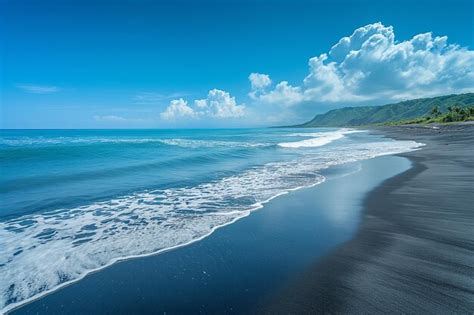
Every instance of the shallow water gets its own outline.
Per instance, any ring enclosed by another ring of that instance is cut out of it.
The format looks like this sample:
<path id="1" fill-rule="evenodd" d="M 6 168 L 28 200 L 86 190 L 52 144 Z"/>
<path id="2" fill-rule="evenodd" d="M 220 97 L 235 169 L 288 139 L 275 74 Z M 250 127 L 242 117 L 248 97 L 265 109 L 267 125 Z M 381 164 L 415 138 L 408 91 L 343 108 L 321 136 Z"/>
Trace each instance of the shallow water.
<path id="1" fill-rule="evenodd" d="M 408 169 L 411 163 L 406 159 L 394 156 L 386 156 L 366 161 L 350 163 L 322 171 L 327 180 L 322 184 L 314 187 L 302 189 L 274 199 L 246 218 L 219 230 L 201 241 L 182 248 L 158 255 L 124 261 L 89 275 L 80 281 L 15 310 L 12 314 L 135 314 L 139 313 L 180 314 L 222 314 L 227 313 L 238 314 L 259 313 L 259 306 L 274 302 L 274 296 L 313 266 L 318 259 L 354 236 L 358 228 L 364 196 L 386 179 Z"/>
<path id="2" fill-rule="evenodd" d="M 92 270 L 97 270 L 122 258 L 147 255 L 202 239 L 219 227 L 235 222 L 274 197 L 289 191 L 322 183 L 328 168 L 378 156 L 410 151 L 421 145 L 411 141 L 395 141 L 363 132 L 343 129 L 239 129 L 235 130 L 102 130 L 2 131 L 0 142 L 1 175 L 0 196 L 1 200 L 0 221 L 0 307 L 5 309 L 82 277 Z"/>

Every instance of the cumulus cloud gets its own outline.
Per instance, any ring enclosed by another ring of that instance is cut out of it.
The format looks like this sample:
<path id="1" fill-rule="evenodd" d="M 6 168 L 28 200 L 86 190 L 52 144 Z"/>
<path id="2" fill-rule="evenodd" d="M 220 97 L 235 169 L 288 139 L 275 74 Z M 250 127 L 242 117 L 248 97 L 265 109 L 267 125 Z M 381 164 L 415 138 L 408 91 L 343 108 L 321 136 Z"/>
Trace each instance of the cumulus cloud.
<path id="1" fill-rule="evenodd" d="M 212 89 L 214 90 L 210 90 L 206 99 L 196 100 L 197 104 L 201 104 L 201 108 L 206 108 L 205 114 L 212 117 L 219 118 L 234 118 L 243 116 L 245 107 L 244 105 L 237 105 L 235 98 L 231 96 L 228 92 L 216 89 Z"/>
<path id="2" fill-rule="evenodd" d="M 185 99 L 179 98 L 181 99 L 172 100 L 166 110 L 160 114 L 161 118 L 165 119 L 166 120 L 174 120 L 178 118 L 189 117 L 189 118 L 193 118 L 197 115 L 196 114 L 193 108 L 189 107 L 187 101 L 183 100 Z"/>
<path id="3" fill-rule="evenodd" d="M 39 85 L 33 84 L 19 84 L 15 86 L 25 92 L 35 94 L 49 94 L 58 92 L 62 89 L 58 88 L 60 87 L 54 86 Z"/>
<path id="4" fill-rule="evenodd" d="M 271 84 L 271 80 L 269 76 L 270 75 L 265 74 L 255 73 L 251 73 L 248 78 L 250 80 L 251 84 L 252 90 L 260 90 L 265 88 Z"/>
<path id="5" fill-rule="evenodd" d="M 251 90 L 248 94 L 250 98 L 255 99 L 259 99 L 261 95 L 263 95 L 267 94 L 266 89 L 266 88 L 270 86 L 272 82 L 269 75 L 265 74 L 257 73 L 251 73 L 248 77 L 249 80 L 251 84 Z"/>
<path id="6" fill-rule="evenodd" d="M 285 105 L 293 105 L 304 101 L 327 102 L 354 102 L 368 100 L 394 100 L 425 96 L 472 91 L 474 87 L 474 51 L 449 43 L 446 36 L 433 36 L 432 32 L 419 34 L 408 40 L 397 42 L 392 26 L 385 26 L 379 22 L 356 29 L 351 35 L 340 39 L 329 51 L 309 60 L 309 72 L 301 85 L 292 87 L 284 80 L 273 88 L 262 92 L 249 76 L 252 88 L 251 97 L 264 102 Z"/>
<path id="7" fill-rule="evenodd" d="M 256 98 L 266 103 L 279 104 L 285 106 L 290 106 L 299 103 L 303 100 L 302 89 L 299 87 L 294 87 L 290 85 L 287 81 L 283 81 L 278 83 L 273 90 L 259 94 L 255 94 L 254 98 Z"/>
<path id="8" fill-rule="evenodd" d="M 195 100 L 194 103 L 196 107 L 200 109 L 204 109 L 207 108 L 207 100 L 205 99 L 201 99 L 199 100 Z"/>
<path id="9" fill-rule="evenodd" d="M 194 101 L 194 107 L 189 107 L 187 101 L 180 99 L 171 101 L 169 105 L 164 112 L 161 113 L 161 118 L 168 120 L 173 120 L 179 118 L 196 118 L 207 117 L 219 119 L 234 118 L 242 117 L 245 112 L 245 105 L 237 105 L 235 98 L 226 91 L 215 89 L 209 91 L 207 97 L 204 99 L 199 99 Z"/>

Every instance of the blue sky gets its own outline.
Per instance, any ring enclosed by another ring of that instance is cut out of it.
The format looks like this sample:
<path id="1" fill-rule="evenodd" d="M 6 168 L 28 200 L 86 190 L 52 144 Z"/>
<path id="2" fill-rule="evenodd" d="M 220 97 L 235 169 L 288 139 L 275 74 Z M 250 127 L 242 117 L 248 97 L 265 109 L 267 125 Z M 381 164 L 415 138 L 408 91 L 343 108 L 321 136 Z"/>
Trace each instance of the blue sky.
<path id="1" fill-rule="evenodd" d="M 301 122 L 329 109 L 350 105 L 380 104 L 417 97 L 474 91 L 474 1 L 167 1 L 37 1 L 9 0 L 0 2 L 1 26 L 1 128 L 127 128 L 238 127 L 263 126 Z"/>

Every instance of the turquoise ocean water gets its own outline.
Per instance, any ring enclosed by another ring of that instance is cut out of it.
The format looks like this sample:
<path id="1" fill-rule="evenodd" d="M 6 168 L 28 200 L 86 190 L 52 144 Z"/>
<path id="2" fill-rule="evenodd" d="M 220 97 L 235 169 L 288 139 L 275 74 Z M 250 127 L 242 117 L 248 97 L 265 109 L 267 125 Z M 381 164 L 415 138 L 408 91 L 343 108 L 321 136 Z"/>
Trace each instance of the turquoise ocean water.
<path id="1" fill-rule="evenodd" d="M 404 152 L 416 149 L 421 145 L 411 141 L 397 141 L 370 134 L 362 130 L 336 129 L 320 129 L 145 130 L 2 130 L 0 140 L 1 181 L 0 186 L 0 309 L 5 310 L 46 293 L 124 258 L 144 256 L 185 245 L 204 238 L 217 228 L 230 224 L 256 210 L 269 200 L 289 191 L 322 183 L 325 179 L 321 172 L 331 167 L 384 155 Z"/>

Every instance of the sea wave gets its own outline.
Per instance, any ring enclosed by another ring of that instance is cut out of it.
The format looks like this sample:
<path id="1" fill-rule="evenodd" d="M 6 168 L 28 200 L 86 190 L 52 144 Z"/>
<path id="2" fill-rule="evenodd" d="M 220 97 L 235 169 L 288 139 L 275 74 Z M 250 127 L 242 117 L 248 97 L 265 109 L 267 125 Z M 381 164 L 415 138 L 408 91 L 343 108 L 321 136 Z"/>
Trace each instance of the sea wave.
<path id="1" fill-rule="evenodd" d="M 314 147 L 318 147 L 326 145 L 334 141 L 345 137 L 346 134 L 366 132 L 362 130 L 356 130 L 343 128 L 336 131 L 330 132 L 305 133 L 292 133 L 287 136 L 308 137 L 312 138 L 303 140 L 300 141 L 279 143 L 278 146 L 286 148 L 295 148 Z"/>
<path id="2" fill-rule="evenodd" d="M 388 141 L 355 143 L 320 154 L 304 155 L 292 161 L 269 163 L 232 176 L 190 187 L 144 191 L 113 199 L 72 208 L 27 215 L 0 222 L 0 295 L 0 307 L 5 311 L 82 278 L 88 273 L 105 267 L 119 260 L 153 254 L 192 243 L 209 235 L 218 228 L 232 223 L 259 208 L 270 199 L 293 190 L 319 184 L 325 180 L 320 171 L 331 166 L 368 159 L 378 156 L 417 150 L 422 145 L 412 141 Z"/>
<path id="3" fill-rule="evenodd" d="M 185 139 L 163 139 L 159 141 L 165 144 L 178 146 L 188 148 L 211 147 L 215 147 L 248 148 L 260 147 L 273 146 L 269 143 L 257 143 L 245 142 L 229 141 L 207 140 Z"/>
<path id="4" fill-rule="evenodd" d="M 97 137 L 53 137 L 49 138 L 45 137 L 21 137 L 17 138 L 0 138 L 0 145 L 10 146 L 14 147 L 33 146 L 48 146 L 53 145 L 76 144 L 89 144 L 118 143 L 134 143 L 138 144 L 142 143 L 161 142 L 161 139 L 149 138 L 117 138 L 111 137 L 109 138 L 105 137 L 101 138 Z"/>
<path id="5" fill-rule="evenodd" d="M 23 137 L 19 138 L 0 138 L 0 145 L 9 146 L 7 147 L 48 146 L 74 144 L 141 144 L 156 143 L 187 148 L 214 147 L 227 147 L 236 148 L 241 147 L 246 148 L 270 146 L 273 144 L 267 143 L 256 143 L 248 142 L 228 141 L 206 140 L 175 138 L 168 139 L 162 138 L 137 138 L 93 137 L 53 137 L 49 138 L 39 137 Z"/>

